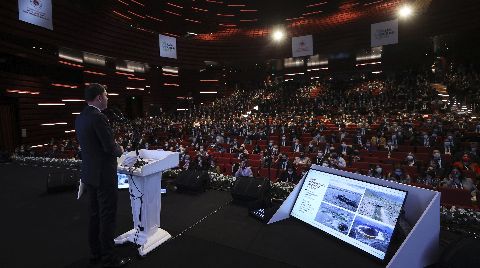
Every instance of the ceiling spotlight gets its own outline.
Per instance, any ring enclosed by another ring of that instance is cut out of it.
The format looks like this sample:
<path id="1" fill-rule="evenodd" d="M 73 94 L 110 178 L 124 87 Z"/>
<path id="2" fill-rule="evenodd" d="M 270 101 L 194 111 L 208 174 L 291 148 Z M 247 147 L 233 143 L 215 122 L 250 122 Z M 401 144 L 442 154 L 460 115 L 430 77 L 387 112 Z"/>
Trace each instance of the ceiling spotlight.
<path id="1" fill-rule="evenodd" d="M 411 6 L 407 5 L 406 5 L 402 7 L 401 7 L 399 11 L 399 16 L 402 18 L 407 18 L 411 16 L 413 12 L 413 10 Z"/>
<path id="2" fill-rule="evenodd" d="M 279 30 L 275 30 L 272 36 L 273 40 L 279 42 L 277 41 L 281 41 L 284 37 L 285 35 L 283 31 Z"/>

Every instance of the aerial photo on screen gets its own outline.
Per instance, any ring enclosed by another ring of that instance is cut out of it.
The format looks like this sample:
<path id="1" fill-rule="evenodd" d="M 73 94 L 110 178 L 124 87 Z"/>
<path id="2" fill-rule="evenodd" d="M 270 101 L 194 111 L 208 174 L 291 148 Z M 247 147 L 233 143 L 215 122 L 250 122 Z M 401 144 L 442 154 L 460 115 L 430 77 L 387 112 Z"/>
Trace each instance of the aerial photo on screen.
<path id="1" fill-rule="evenodd" d="M 124 189 L 129 188 L 129 180 L 128 175 L 119 173 L 117 173 L 118 185 L 118 189 Z"/>
<path id="2" fill-rule="evenodd" d="M 322 202 L 322 203 L 317 213 L 315 220 L 316 221 L 324 225 L 342 233 L 346 235 L 348 234 L 348 229 L 353 221 L 354 215 L 352 212 L 330 205 L 326 203 Z"/>
<path id="3" fill-rule="evenodd" d="M 392 228 L 388 226 L 360 216 L 357 216 L 355 219 L 351 229 L 350 230 L 349 236 L 355 239 L 360 242 L 370 246 L 374 248 L 383 252 L 386 252 L 390 243 L 391 237 L 393 232 Z"/>
<path id="4" fill-rule="evenodd" d="M 359 206 L 358 213 L 365 216 L 376 220 L 392 226 L 395 226 L 397 219 L 403 204 L 403 198 L 398 196 L 393 195 L 382 192 L 376 191 L 370 189 L 366 189 L 364 196 Z"/>
<path id="5" fill-rule="evenodd" d="M 332 180 L 327 188 L 323 201 L 327 202 L 346 209 L 352 211 L 356 211 L 365 188 L 357 186 L 352 184 L 341 182 L 335 181 L 337 180 Z"/>

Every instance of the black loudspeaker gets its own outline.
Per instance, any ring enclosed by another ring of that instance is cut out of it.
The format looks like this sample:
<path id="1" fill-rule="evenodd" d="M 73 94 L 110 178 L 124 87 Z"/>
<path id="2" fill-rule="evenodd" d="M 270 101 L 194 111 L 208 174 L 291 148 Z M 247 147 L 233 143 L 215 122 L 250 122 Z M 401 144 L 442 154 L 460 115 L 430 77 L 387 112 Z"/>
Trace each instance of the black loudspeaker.
<path id="1" fill-rule="evenodd" d="M 176 186 L 178 191 L 191 191 L 198 192 L 205 191 L 208 186 L 210 179 L 207 171 L 195 170 L 185 170 L 180 173 L 174 181 L 174 185 Z"/>
<path id="2" fill-rule="evenodd" d="M 49 172 L 47 176 L 46 186 L 47 188 L 47 192 L 50 193 L 73 190 L 77 188 L 79 183 L 80 177 L 78 171 L 67 171 L 63 172 Z"/>
<path id="3" fill-rule="evenodd" d="M 270 200 L 270 191 L 271 187 L 270 180 L 262 178 L 246 177 L 239 177 L 235 181 L 231 191 L 232 196 L 235 202 L 246 203 L 252 208 L 259 208 L 267 206 Z"/>
<path id="4" fill-rule="evenodd" d="M 478 254 L 480 251 L 480 239 L 470 236 L 464 236 L 459 239 L 451 243 L 445 248 L 440 256 L 439 260 L 436 267 L 441 268 L 450 268 L 479 267 L 480 261 L 480 255 Z"/>
<path id="5" fill-rule="evenodd" d="M 9 153 L 5 151 L 0 151 L 0 163 L 12 162 L 11 161 L 11 157 Z"/>

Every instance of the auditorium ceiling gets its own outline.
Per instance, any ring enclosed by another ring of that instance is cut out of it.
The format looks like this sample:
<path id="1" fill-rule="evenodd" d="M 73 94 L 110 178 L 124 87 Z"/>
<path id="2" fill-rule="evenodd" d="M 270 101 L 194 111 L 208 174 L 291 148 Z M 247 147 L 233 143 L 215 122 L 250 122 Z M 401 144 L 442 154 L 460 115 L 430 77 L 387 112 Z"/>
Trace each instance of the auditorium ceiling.
<path id="1" fill-rule="evenodd" d="M 276 27 L 288 29 L 290 35 L 310 34 L 319 32 L 326 28 L 331 28 L 365 19 L 388 18 L 392 16 L 400 6 L 406 2 L 401 0 L 302 0 L 290 1 L 268 0 L 169 0 L 165 1 L 151 0 L 110 0 L 111 4 L 111 11 L 115 16 L 136 28 L 149 32 L 162 33 L 180 37 L 208 40 L 222 40 L 241 37 L 252 38 L 265 36 Z M 417 0 L 412 2 L 420 8 L 425 8 L 432 0 Z"/>

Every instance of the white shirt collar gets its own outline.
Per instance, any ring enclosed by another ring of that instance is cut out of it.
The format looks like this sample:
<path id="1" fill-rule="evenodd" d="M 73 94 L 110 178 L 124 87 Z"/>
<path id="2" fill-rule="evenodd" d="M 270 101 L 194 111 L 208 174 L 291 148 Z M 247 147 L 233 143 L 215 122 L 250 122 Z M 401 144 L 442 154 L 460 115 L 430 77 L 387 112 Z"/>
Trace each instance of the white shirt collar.
<path id="1" fill-rule="evenodd" d="M 88 105 L 95 108 L 100 112 L 102 111 L 97 107 L 93 105 L 89 105 L 91 104 Z"/>

